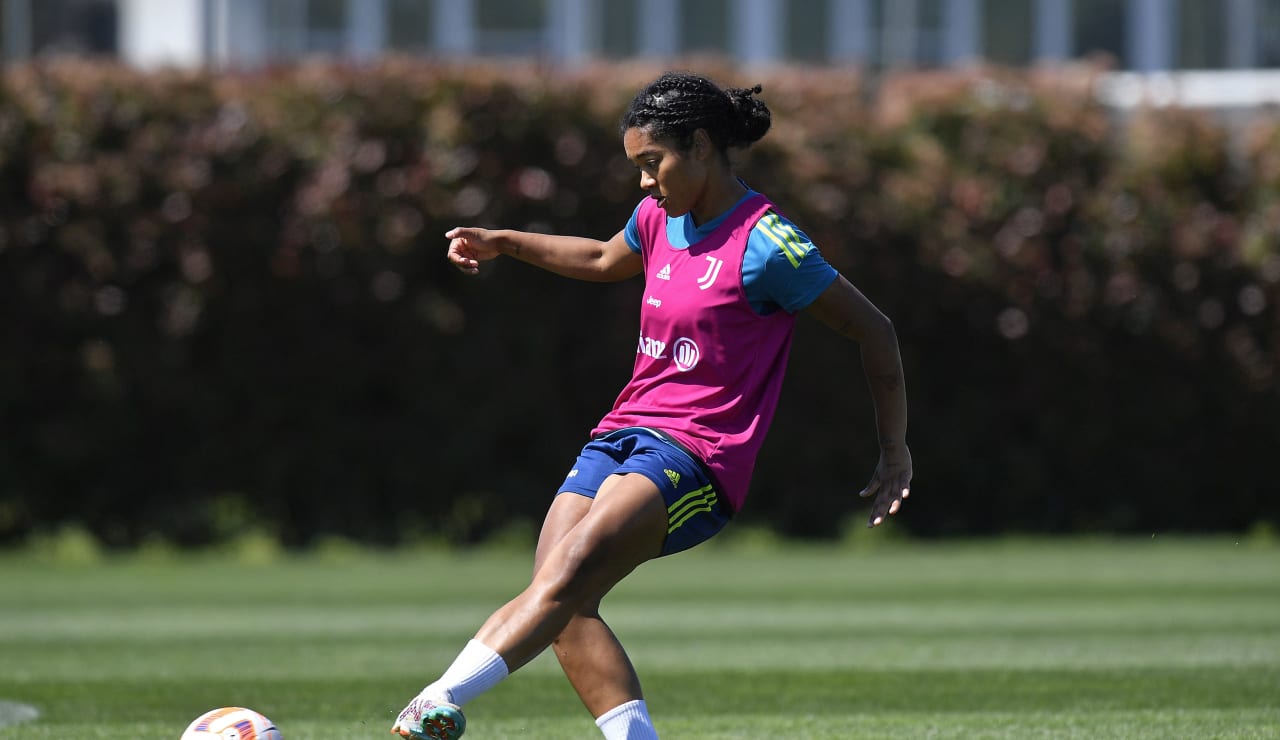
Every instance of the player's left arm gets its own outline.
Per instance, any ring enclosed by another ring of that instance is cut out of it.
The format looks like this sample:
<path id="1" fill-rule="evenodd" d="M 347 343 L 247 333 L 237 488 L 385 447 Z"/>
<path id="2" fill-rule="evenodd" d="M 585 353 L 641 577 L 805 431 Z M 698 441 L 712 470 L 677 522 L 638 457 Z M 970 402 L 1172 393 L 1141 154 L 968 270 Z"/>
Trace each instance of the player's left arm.
<path id="1" fill-rule="evenodd" d="M 908 496 L 912 472 L 912 459 L 906 443 L 907 421 L 907 401 L 904 376 L 896 331 L 892 322 L 859 290 L 843 276 L 838 276 L 805 310 L 842 336 L 858 342 L 864 370 L 874 402 L 881 454 L 871 481 L 859 494 L 864 497 L 874 496 L 868 527 L 879 526 L 888 515 L 896 514 Z"/>

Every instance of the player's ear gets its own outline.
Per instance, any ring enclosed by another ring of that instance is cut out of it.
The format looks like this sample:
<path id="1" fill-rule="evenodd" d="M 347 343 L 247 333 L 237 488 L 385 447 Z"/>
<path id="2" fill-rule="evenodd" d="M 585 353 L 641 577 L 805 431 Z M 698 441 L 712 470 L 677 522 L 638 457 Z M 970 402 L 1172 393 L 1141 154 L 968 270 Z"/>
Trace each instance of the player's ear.
<path id="1" fill-rule="evenodd" d="M 694 131 L 692 148 L 695 158 L 700 159 L 706 159 L 709 154 L 713 152 L 714 148 L 709 135 L 704 128 L 699 128 Z"/>

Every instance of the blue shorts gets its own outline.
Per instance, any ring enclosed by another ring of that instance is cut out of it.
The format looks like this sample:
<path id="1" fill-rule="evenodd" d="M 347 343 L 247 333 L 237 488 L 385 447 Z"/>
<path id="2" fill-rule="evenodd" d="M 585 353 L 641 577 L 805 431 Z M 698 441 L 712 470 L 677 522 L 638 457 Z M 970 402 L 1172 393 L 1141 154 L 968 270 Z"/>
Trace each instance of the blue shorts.
<path id="1" fill-rule="evenodd" d="M 663 556 L 683 551 L 711 538 L 727 524 L 732 511 L 723 504 L 703 465 L 686 451 L 655 431 L 641 427 L 628 427 L 596 437 L 584 447 L 557 494 L 569 492 L 593 498 L 608 475 L 642 474 L 658 487 L 668 508 L 668 532 L 661 552 Z"/>

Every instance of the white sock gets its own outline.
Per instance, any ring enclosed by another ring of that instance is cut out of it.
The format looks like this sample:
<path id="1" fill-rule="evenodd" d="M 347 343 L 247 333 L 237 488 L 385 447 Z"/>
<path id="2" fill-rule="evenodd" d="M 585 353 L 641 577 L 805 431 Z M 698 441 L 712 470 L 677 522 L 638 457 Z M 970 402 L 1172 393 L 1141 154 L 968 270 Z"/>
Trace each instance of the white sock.
<path id="1" fill-rule="evenodd" d="M 606 740 L 658 740 L 658 736 L 647 711 L 647 706 L 645 700 L 634 700 L 618 706 L 597 718 L 596 723 L 602 732 Z"/>
<path id="2" fill-rule="evenodd" d="M 509 671 L 501 656 L 477 640 L 471 639 L 440 678 L 423 689 L 421 694 L 433 699 L 441 699 L 460 706 L 479 696 L 507 677 Z"/>

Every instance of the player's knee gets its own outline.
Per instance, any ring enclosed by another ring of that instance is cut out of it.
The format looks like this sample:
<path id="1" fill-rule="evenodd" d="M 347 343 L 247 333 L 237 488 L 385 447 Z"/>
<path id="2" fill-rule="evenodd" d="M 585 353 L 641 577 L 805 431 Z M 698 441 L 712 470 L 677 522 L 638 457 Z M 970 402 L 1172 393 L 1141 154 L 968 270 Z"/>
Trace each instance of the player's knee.
<path id="1" fill-rule="evenodd" d="M 559 559 L 554 568 L 539 574 L 545 581 L 545 592 L 550 600 L 560 603 L 578 613 L 598 603 L 612 582 L 608 574 L 612 572 L 612 567 L 605 555 L 596 549 L 574 546 L 565 553 L 565 557 Z"/>

